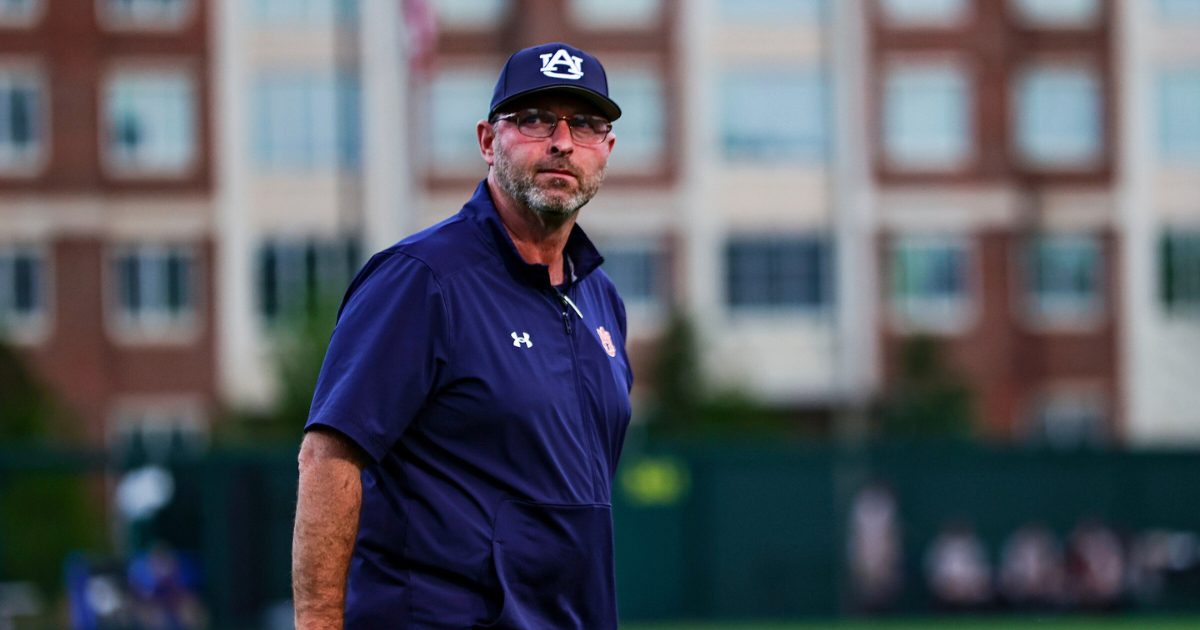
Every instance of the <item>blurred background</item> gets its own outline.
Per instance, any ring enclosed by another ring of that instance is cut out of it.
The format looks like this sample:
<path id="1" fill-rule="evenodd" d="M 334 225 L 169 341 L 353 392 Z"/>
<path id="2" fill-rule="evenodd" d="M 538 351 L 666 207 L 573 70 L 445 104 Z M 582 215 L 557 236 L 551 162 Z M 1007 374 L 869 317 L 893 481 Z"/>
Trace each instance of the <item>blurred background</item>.
<path id="1" fill-rule="evenodd" d="M 613 97 L 624 109 L 605 187 L 581 215 L 629 309 L 636 412 L 615 490 L 620 608 L 626 621 L 860 618 L 865 615 L 1142 613 L 1200 614 L 1200 0 L 0 0 L 0 628 L 290 628 L 289 566 L 297 445 L 339 298 L 368 255 L 457 211 L 485 172 L 474 134 L 507 54 L 538 43 L 564 40 L 605 63 Z"/>

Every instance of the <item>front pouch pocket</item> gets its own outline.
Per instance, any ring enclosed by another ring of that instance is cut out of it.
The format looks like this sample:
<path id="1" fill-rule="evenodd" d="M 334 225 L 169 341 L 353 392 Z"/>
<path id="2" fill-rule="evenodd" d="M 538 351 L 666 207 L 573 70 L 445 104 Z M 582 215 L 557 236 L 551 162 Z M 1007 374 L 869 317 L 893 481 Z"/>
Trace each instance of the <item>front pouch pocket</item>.
<path id="1" fill-rule="evenodd" d="M 615 630 L 617 626 L 614 577 L 611 508 L 606 505 L 548 505 L 508 499 L 501 503 L 496 514 L 492 546 L 494 571 L 504 600 L 498 617 L 484 628 L 512 630 Z"/>

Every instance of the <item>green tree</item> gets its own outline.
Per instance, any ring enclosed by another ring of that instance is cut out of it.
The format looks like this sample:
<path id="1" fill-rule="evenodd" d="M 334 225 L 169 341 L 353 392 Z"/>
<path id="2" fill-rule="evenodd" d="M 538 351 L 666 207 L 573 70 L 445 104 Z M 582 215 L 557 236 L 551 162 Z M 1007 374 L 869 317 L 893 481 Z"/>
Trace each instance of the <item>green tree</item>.
<path id="1" fill-rule="evenodd" d="M 945 366 L 939 341 L 931 336 L 913 336 L 905 341 L 900 354 L 898 382 L 885 394 L 879 410 L 879 423 L 883 437 L 905 439 L 962 439 L 972 436 L 971 391 L 958 374 Z"/>

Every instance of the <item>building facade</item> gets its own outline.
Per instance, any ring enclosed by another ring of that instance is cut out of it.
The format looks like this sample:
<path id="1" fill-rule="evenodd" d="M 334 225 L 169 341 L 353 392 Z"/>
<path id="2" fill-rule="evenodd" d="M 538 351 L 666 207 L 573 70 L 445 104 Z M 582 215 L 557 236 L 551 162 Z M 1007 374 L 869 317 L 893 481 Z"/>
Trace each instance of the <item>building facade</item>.
<path id="1" fill-rule="evenodd" d="M 611 93 L 624 108 L 606 184 L 580 220 L 606 256 L 605 268 L 626 298 L 639 385 L 646 385 L 655 345 L 676 308 L 695 323 L 709 391 L 737 390 L 791 411 L 829 433 L 861 434 L 869 406 L 906 377 L 903 358 L 917 340 L 933 340 L 946 366 L 968 386 L 979 433 L 997 441 L 1082 445 L 1195 443 L 1200 433 L 1200 191 L 1200 1 L 1187 0 L 439 0 L 427 2 L 356 2 L 352 0 L 0 0 L 0 322 L 83 418 L 94 441 L 152 426 L 202 433 L 217 408 L 268 408 L 275 396 L 275 369 L 288 324 L 337 297 L 367 255 L 456 212 L 485 172 L 474 133 L 506 56 L 521 47 L 561 40 L 596 54 L 608 69 Z"/>
<path id="2" fill-rule="evenodd" d="M 210 102 L 209 5 L 205 0 L 8 0 L 0 3 L 0 323 L 8 340 L 24 350 L 41 376 L 60 395 L 65 412 L 80 422 L 82 437 L 92 444 L 142 442 L 151 450 L 204 436 L 217 395 L 214 378 L 214 222 Z"/>

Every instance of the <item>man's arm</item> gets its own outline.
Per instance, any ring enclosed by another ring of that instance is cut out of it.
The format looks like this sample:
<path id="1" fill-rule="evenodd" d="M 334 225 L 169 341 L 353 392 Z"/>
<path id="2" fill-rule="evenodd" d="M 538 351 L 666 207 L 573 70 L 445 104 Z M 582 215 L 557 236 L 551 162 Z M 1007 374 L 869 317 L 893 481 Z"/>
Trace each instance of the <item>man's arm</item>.
<path id="1" fill-rule="evenodd" d="M 362 497 L 361 472 L 369 458 L 353 441 L 336 431 L 316 427 L 305 434 L 299 456 L 299 487 L 294 531 L 292 571 L 296 630 L 339 630 L 343 628 L 345 596 L 350 561 L 357 534 Z"/>

